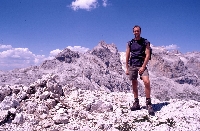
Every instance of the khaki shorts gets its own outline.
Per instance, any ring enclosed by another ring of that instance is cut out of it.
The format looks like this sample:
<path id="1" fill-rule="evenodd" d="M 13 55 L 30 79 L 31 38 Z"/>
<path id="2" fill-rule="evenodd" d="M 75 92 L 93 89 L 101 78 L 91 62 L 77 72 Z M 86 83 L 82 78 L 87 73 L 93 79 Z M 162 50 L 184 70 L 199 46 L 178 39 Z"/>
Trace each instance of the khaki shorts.
<path id="1" fill-rule="evenodd" d="M 138 72 L 141 67 L 131 66 L 129 68 L 129 79 L 132 80 L 137 80 L 138 76 Z M 147 66 L 142 74 L 140 74 L 140 78 L 142 76 L 149 76 L 149 75 L 148 71 Z"/>

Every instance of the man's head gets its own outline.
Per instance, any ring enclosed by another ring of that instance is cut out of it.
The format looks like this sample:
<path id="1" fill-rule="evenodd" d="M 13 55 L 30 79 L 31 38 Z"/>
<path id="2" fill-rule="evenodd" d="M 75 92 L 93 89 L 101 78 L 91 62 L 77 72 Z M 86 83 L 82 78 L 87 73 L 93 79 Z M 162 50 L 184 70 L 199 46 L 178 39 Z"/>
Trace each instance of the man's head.
<path id="1" fill-rule="evenodd" d="M 133 28 L 133 33 L 135 36 L 136 37 L 140 37 L 141 31 L 141 27 L 137 25 L 136 24 Z"/>

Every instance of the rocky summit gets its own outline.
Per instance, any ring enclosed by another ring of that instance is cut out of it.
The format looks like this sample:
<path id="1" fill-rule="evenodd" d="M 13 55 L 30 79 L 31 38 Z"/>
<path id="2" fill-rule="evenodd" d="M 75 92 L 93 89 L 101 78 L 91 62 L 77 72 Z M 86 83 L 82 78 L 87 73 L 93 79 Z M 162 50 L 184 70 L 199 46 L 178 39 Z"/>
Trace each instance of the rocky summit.
<path id="1" fill-rule="evenodd" d="M 152 91 L 152 101 L 155 112 L 155 116 L 149 116 L 145 106 L 144 87 L 142 81 L 138 79 L 139 83 L 140 102 L 141 110 L 131 111 L 130 108 L 133 103 L 133 96 L 130 82 L 125 74 L 124 68 L 125 56 L 125 52 L 118 52 L 117 47 L 113 44 L 107 44 L 102 40 L 97 46 L 85 53 L 81 53 L 72 51 L 67 48 L 62 51 L 52 60 L 44 61 L 41 65 L 26 68 L 0 72 L 0 130 L 5 131 L 87 131 L 161 131 L 195 131 L 200 130 L 200 117 L 199 113 L 200 108 L 199 85 L 199 79 L 200 75 L 198 69 L 200 65 L 199 53 L 197 52 L 182 54 L 177 51 L 168 51 L 160 47 L 152 47 L 153 51 L 152 58 L 148 65 L 150 76 Z"/>
<path id="2" fill-rule="evenodd" d="M 110 91 L 117 91 L 130 90 L 130 86 L 127 78 L 122 68 L 122 65 L 120 59 L 120 55 L 115 45 L 113 44 L 109 45 L 102 41 L 92 50 L 85 53 L 84 54 L 72 51 L 67 48 L 60 53 L 52 60 L 47 60 L 43 62 L 40 66 L 35 66 L 27 68 L 20 69 L 16 69 L 11 71 L 3 72 L 0 73 L 0 85 L 19 85 L 21 84 L 29 86 L 32 83 L 38 79 L 42 78 L 43 75 L 50 74 L 54 74 L 59 76 L 59 83 L 63 86 L 67 84 L 73 84 L 75 87 L 83 89 L 95 90 L 100 88 L 104 88 Z"/>

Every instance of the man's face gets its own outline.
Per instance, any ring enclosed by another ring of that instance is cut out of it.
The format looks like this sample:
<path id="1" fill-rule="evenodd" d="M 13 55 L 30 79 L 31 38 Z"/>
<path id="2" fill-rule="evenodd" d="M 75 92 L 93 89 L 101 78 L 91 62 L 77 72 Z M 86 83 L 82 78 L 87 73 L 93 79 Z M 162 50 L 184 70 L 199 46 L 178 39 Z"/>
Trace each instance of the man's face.
<path id="1" fill-rule="evenodd" d="M 133 30 L 133 32 L 135 36 L 136 37 L 140 36 L 141 32 L 140 33 L 140 28 L 139 27 L 135 27 Z"/>

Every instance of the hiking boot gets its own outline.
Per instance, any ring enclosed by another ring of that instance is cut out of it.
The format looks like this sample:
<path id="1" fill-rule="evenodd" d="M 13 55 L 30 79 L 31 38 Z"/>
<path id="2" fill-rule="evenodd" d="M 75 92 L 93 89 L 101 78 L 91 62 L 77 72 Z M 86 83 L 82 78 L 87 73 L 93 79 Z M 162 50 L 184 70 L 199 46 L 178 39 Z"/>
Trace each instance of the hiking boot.
<path id="1" fill-rule="evenodd" d="M 139 101 L 135 101 L 133 104 L 133 105 L 130 109 L 132 110 L 130 111 L 140 110 L 140 108 Z"/>
<path id="2" fill-rule="evenodd" d="M 153 115 L 155 115 L 152 104 L 150 99 L 147 99 L 146 102 L 146 108 L 148 111 L 149 115 L 155 116 Z"/>
<path id="3" fill-rule="evenodd" d="M 152 105 L 147 105 L 146 107 L 148 111 L 149 115 L 150 115 L 154 116 L 155 114 L 154 110 L 153 109 Z"/>

